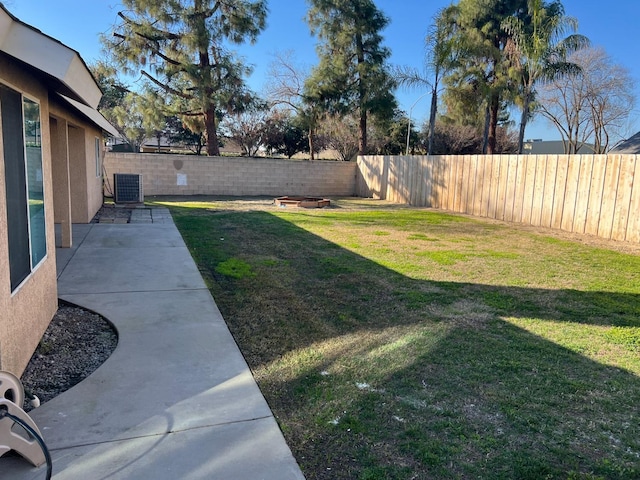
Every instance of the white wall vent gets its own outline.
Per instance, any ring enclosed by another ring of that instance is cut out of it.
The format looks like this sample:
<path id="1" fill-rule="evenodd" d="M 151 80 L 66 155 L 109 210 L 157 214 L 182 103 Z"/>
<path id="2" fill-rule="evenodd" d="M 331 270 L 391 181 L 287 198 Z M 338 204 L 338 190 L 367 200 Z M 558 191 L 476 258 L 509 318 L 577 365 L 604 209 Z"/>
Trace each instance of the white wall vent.
<path id="1" fill-rule="evenodd" d="M 144 200 L 142 174 L 128 174 L 114 173 L 114 199 L 115 203 L 143 203 Z"/>

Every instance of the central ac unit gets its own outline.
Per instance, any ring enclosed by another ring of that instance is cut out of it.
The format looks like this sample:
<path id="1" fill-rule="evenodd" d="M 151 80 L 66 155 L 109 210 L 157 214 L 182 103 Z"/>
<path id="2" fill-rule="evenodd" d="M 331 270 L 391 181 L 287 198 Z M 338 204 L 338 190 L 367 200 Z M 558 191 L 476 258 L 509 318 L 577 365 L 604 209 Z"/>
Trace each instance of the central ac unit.
<path id="1" fill-rule="evenodd" d="M 114 199 L 115 203 L 143 203 L 144 199 L 143 192 L 143 183 L 141 174 L 128 174 L 114 173 Z"/>

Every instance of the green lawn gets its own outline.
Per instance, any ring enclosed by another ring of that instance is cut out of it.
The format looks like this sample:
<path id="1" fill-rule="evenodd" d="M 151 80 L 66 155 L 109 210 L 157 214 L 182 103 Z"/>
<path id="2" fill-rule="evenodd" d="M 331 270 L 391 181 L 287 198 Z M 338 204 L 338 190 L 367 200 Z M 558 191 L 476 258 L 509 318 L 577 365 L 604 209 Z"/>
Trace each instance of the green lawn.
<path id="1" fill-rule="evenodd" d="M 213 199 L 196 202 L 157 199 L 171 208 L 174 219 L 269 403 L 300 466 L 308 479 L 617 479 L 640 478 L 640 255 L 594 247 L 553 234 L 460 216 L 360 200 L 341 200 L 329 209 L 304 210 Z"/>

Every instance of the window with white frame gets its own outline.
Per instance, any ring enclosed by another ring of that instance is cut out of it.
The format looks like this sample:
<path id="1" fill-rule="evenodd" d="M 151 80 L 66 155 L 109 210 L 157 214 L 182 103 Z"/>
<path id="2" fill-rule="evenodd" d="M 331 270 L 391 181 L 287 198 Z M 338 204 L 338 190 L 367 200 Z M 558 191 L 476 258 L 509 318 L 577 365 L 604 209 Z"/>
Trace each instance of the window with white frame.
<path id="1" fill-rule="evenodd" d="M 0 122 L 2 126 L 2 146 L 5 175 L 8 245 L 9 255 L 11 290 L 15 290 L 45 258 L 47 253 L 45 219 L 44 191 L 40 110 L 39 104 L 25 97 L 19 92 L 0 84 Z"/>

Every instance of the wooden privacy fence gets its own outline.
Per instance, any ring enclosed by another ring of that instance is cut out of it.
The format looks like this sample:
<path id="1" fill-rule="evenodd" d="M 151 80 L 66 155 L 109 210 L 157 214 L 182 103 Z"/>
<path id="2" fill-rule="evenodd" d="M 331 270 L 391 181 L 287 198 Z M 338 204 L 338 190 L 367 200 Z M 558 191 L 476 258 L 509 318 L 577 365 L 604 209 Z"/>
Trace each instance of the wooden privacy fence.
<path id="1" fill-rule="evenodd" d="M 608 239 L 640 242 L 640 155 L 500 155 L 404 156 L 362 156 L 358 158 L 357 195 L 428 207 L 495 219 L 594 235 Z"/>

